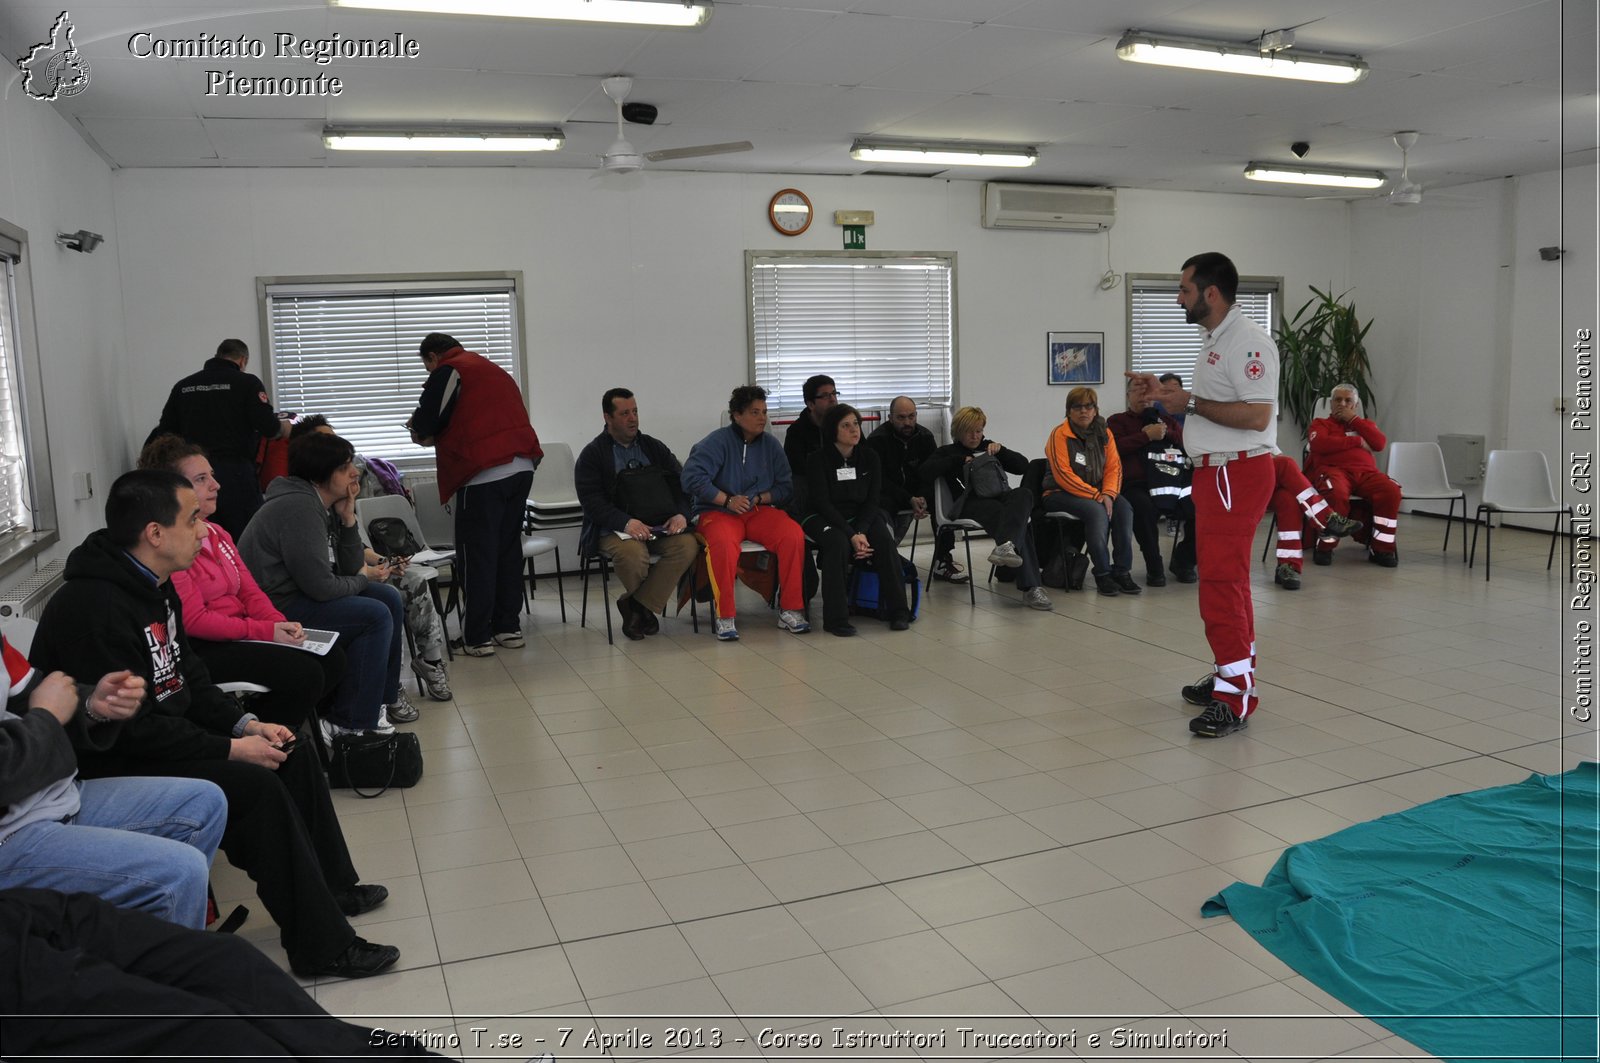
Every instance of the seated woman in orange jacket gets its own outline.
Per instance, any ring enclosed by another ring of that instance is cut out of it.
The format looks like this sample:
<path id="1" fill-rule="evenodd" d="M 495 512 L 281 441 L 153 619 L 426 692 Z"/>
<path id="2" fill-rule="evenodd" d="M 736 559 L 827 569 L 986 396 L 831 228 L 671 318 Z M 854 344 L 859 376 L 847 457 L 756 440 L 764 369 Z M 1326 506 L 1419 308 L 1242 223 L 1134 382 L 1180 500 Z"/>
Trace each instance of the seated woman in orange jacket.
<path id="1" fill-rule="evenodd" d="M 1122 465 L 1104 418 L 1099 415 L 1097 394 L 1093 388 L 1075 387 L 1067 396 L 1066 419 L 1051 432 L 1045 449 L 1052 481 L 1044 485 L 1043 508 L 1068 513 L 1082 521 L 1098 593 L 1105 596 L 1142 593 L 1131 577 L 1133 512 L 1130 503 L 1121 496 Z M 1112 546 L 1108 553 L 1108 534 Z"/>

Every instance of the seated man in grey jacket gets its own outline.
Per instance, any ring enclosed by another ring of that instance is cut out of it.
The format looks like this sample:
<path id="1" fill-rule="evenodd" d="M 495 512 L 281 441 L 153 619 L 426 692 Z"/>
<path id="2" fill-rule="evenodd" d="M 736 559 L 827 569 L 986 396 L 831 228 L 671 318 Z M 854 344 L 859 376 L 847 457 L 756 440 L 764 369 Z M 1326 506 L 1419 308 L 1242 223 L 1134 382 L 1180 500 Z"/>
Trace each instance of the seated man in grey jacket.
<path id="1" fill-rule="evenodd" d="M 78 685 L 61 671 L 43 675 L 1 636 L 0 644 L 10 697 L 0 714 L 0 890 L 24 887 L 96 894 L 116 906 L 143 910 L 165 920 L 198 929 L 204 926 L 209 869 L 227 820 L 227 802 L 216 784 L 198 779 L 115 778 L 77 782 L 77 762 L 69 730 L 83 742 L 108 747 L 121 721 L 134 714 L 144 699 L 146 680 L 127 671 L 108 673 L 93 687 Z"/>

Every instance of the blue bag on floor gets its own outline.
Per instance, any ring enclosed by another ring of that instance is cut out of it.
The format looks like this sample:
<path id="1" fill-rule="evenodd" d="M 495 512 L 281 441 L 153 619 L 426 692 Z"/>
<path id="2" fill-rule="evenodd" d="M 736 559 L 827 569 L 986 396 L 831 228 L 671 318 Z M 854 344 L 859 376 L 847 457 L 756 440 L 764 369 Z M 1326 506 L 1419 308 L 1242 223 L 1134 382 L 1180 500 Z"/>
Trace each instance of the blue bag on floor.
<path id="1" fill-rule="evenodd" d="M 886 621 L 890 619 L 888 612 L 880 603 L 879 580 L 877 572 L 867 564 L 859 563 L 852 567 L 847 584 L 849 610 L 852 615 L 871 616 Z M 904 579 L 906 604 L 914 621 L 918 616 L 920 603 L 920 579 L 913 563 L 901 556 L 900 561 Z"/>

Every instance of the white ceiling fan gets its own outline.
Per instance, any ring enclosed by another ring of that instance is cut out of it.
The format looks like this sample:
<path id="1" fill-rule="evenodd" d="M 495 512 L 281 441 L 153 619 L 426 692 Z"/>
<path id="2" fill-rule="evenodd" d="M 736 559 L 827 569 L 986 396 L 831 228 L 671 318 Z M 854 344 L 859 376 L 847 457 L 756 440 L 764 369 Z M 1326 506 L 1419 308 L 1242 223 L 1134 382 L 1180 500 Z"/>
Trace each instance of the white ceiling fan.
<path id="1" fill-rule="evenodd" d="M 1400 176 L 1387 194 L 1387 202 L 1392 205 L 1401 206 L 1416 206 L 1422 202 L 1423 189 L 1421 185 L 1410 180 L 1408 170 L 1408 152 L 1418 141 L 1418 133 L 1414 131 L 1401 131 L 1395 133 L 1392 139 L 1402 154 L 1402 168 Z"/>
<path id="2" fill-rule="evenodd" d="M 731 142 L 660 150 L 641 153 L 627 140 L 624 131 L 624 102 L 632 87 L 632 78 L 625 76 L 614 76 L 603 79 L 602 90 L 615 104 L 617 112 L 617 137 L 608 150 L 600 155 L 600 164 L 595 176 L 610 174 L 629 174 L 641 170 L 647 162 L 657 162 L 748 151 L 754 148 L 749 141 Z"/>

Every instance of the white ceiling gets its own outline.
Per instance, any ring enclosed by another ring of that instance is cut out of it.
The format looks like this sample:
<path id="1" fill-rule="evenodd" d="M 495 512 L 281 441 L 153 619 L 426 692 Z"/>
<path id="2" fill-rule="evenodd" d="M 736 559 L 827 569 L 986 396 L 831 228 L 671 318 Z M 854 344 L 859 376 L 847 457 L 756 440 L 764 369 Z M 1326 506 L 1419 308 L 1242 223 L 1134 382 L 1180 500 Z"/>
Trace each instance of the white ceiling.
<path id="1" fill-rule="evenodd" d="M 654 164 L 658 168 L 708 171 L 854 174 L 872 169 L 848 156 L 850 140 L 864 134 L 1035 143 L 1041 159 L 1030 171 L 954 169 L 941 176 L 1292 195 L 1309 193 L 1244 181 L 1241 170 L 1249 160 L 1292 161 L 1290 142 L 1310 141 L 1307 162 L 1399 172 L 1394 130 L 1419 130 L 1410 176 L 1432 188 L 1596 160 L 1595 3 L 1591 0 L 719 0 L 705 29 L 685 32 L 331 9 L 321 2 L 77 0 L 70 7 L 77 45 L 92 67 L 91 84 L 78 97 L 51 103 L 114 167 L 507 165 L 591 169 L 615 135 L 612 103 L 600 92 L 600 78 L 621 72 L 636 78 L 632 98 L 661 108 L 655 127 L 628 126 L 628 137 L 640 151 L 737 140 L 751 140 L 754 152 Z M 1114 43 L 1127 28 L 1246 41 L 1268 30 L 1297 25 L 1300 48 L 1361 54 L 1373 70 L 1354 87 L 1320 86 L 1138 66 L 1115 59 Z M 319 136 L 324 123 L 559 123 L 568 138 L 563 151 L 526 156 L 431 156 L 325 152 Z M 405 33 L 421 43 L 415 60 L 344 60 L 322 68 L 303 60 L 162 60 L 131 57 L 128 37 L 142 30 L 161 38 L 250 37 L 272 43 L 274 33 L 371 38 Z M 231 69 L 247 77 L 337 75 L 346 85 L 341 97 L 206 97 L 206 69 Z M 64 0 L 8 0 L 0 9 L 0 48 L 13 59 L 45 37 Z"/>

